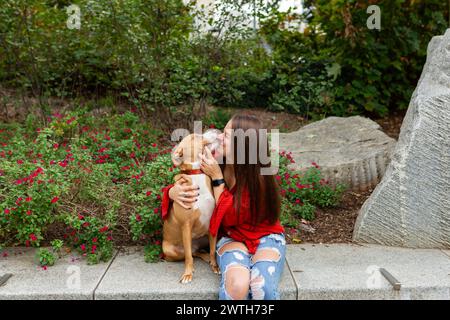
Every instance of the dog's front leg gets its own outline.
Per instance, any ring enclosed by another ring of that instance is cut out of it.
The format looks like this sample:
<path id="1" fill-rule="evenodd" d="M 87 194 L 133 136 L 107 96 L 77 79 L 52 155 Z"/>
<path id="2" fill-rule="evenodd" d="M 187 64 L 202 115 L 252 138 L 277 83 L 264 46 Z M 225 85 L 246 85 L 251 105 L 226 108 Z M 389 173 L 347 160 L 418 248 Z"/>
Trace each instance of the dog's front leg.
<path id="1" fill-rule="evenodd" d="M 183 243 L 185 254 L 185 269 L 184 273 L 180 279 L 181 284 L 182 283 L 188 283 L 192 281 L 194 269 L 193 265 L 192 246 L 192 225 L 188 222 L 186 222 L 182 227 L 182 235 Z"/>
<path id="2" fill-rule="evenodd" d="M 220 272 L 217 262 L 216 257 L 216 250 L 217 236 L 213 237 L 209 232 L 210 255 L 210 266 L 213 272 L 217 274 L 221 273 Z"/>

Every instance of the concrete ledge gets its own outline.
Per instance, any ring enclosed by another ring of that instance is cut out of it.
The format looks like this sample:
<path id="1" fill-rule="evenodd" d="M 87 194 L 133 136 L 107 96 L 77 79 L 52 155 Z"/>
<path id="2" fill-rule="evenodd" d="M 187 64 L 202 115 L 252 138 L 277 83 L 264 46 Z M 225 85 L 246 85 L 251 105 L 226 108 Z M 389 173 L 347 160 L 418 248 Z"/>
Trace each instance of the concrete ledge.
<path id="1" fill-rule="evenodd" d="M 109 263 L 102 263 L 90 266 L 78 254 L 74 253 L 60 259 L 54 265 L 46 270 L 38 266 L 38 262 L 36 259 L 36 249 L 30 248 L 12 248 L 6 250 L 9 256 L 0 258 L 0 275 L 7 273 L 13 274 L 6 284 L 0 287 L 0 300 L 10 300 L 14 299 L 33 300 L 70 300 L 74 299 L 81 300 L 92 300 L 94 291 L 107 269 Z"/>
<path id="2" fill-rule="evenodd" d="M 101 300 L 110 299 L 127 299 L 176 300 L 180 299 L 195 300 L 210 300 L 218 298 L 218 289 L 220 281 L 220 276 L 216 275 L 210 270 L 209 265 L 200 259 L 195 259 L 194 263 L 195 269 L 193 282 L 186 284 L 180 284 L 178 281 L 184 270 L 184 262 L 172 262 L 146 263 L 143 258 L 144 254 L 142 248 L 127 248 L 125 252 L 119 254 L 115 259 L 101 283 L 95 292 L 95 299 Z M 281 298 L 293 300 L 297 299 L 297 292 L 295 284 L 291 276 L 288 266 L 286 264 L 280 285 L 280 290 Z"/>
<path id="3" fill-rule="evenodd" d="M 298 300 L 313 299 L 375 299 L 379 300 L 384 299 L 394 300 L 413 299 L 450 299 L 450 258 L 440 250 L 414 249 L 368 245 L 335 244 L 331 245 L 288 245 L 288 257 L 298 288 Z M 392 285 L 379 273 L 378 268 L 386 268 L 402 285 L 400 292 L 393 289 Z"/>
<path id="4" fill-rule="evenodd" d="M 368 299 L 373 300 L 387 299 L 391 300 L 410 299 L 420 300 L 429 299 L 450 299 L 450 250 L 411 249 L 370 245 L 340 244 L 321 245 L 313 244 L 287 245 L 287 260 L 280 285 L 281 299 L 314 299 L 343 300 Z M 11 272 L 13 276 L 4 286 L 0 287 L 0 300 L 11 299 L 91 299 L 106 300 L 111 299 L 194 300 L 217 299 L 220 277 L 212 273 L 208 264 L 199 259 L 195 259 L 195 269 L 193 283 L 183 285 L 178 282 L 184 267 L 183 262 L 175 262 L 145 263 L 143 249 L 139 247 L 129 247 L 116 254 L 112 261 L 92 266 L 87 265 L 85 260 L 75 253 L 57 261 L 56 265 L 44 270 L 37 266 L 35 259 L 36 249 L 18 248 L 6 249 L 9 257 L 0 257 L 0 275 Z M 400 281 L 402 286 L 400 291 L 393 290 L 392 285 L 377 271 L 380 267 L 384 268 Z M 74 280 L 77 272 L 80 280 L 78 288 Z"/>

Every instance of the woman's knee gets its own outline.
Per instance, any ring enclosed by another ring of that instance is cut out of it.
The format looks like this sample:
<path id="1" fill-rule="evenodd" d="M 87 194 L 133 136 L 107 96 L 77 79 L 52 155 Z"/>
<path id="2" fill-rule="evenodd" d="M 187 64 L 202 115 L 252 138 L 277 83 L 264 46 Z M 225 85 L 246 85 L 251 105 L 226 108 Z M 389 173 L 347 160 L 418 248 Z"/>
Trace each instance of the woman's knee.
<path id="1" fill-rule="evenodd" d="M 237 264 L 233 264 L 228 266 L 223 274 L 224 280 L 224 287 L 225 291 L 230 298 L 234 300 L 242 300 L 247 298 L 249 292 L 250 286 L 250 272 L 248 268 L 242 265 Z"/>

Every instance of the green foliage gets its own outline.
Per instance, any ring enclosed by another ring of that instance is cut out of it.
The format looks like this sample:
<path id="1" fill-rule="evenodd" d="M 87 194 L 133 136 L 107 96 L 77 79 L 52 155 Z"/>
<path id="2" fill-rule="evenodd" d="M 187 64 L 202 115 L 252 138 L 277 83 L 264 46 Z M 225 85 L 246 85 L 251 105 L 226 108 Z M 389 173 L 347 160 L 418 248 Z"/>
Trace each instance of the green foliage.
<path id="1" fill-rule="evenodd" d="M 144 168 L 146 175 L 142 179 L 139 184 L 132 184 L 128 186 L 130 191 L 127 193 L 129 201 L 136 205 L 136 214 L 130 216 L 130 221 L 131 233 L 134 240 L 149 238 L 159 240 L 161 236 L 162 225 L 160 217 L 161 193 L 162 188 L 174 182 L 175 171 L 172 164 L 170 154 L 166 154 L 156 158 L 151 162 L 146 164 Z"/>
<path id="2" fill-rule="evenodd" d="M 282 221 L 287 226 L 295 226 L 296 221 L 292 217 L 301 218 L 307 220 L 313 220 L 316 207 L 329 207 L 337 205 L 341 198 L 343 193 L 346 189 L 344 185 L 339 184 L 335 186 L 331 186 L 328 181 L 323 179 L 318 165 L 314 163 L 304 172 L 297 172 L 289 168 L 288 165 L 294 162 L 290 153 L 281 152 L 279 171 L 276 177 L 279 184 L 282 198 Z"/>
<path id="3" fill-rule="evenodd" d="M 79 216 L 68 215 L 63 218 L 65 218 L 64 222 L 68 228 L 67 231 L 69 236 L 68 240 L 83 256 L 87 256 L 88 262 L 90 264 L 95 264 L 101 261 L 107 261 L 112 257 L 113 251 L 112 237 L 109 232 L 110 228 L 108 225 L 104 225 L 98 218 L 91 216 L 84 216 L 80 214 Z"/>
<path id="4" fill-rule="evenodd" d="M 40 248 L 37 253 L 37 257 L 40 266 L 53 266 L 56 260 L 56 258 L 53 253 L 49 251 L 50 250 L 44 248 Z"/>
<path id="5" fill-rule="evenodd" d="M 51 244 L 53 252 L 57 254 L 58 257 L 61 257 L 61 250 L 64 244 L 64 242 L 63 241 L 59 239 L 54 239 L 56 240 L 51 241 Z"/>
<path id="6" fill-rule="evenodd" d="M 52 241 L 43 237 L 49 226 L 56 223 L 65 225 L 64 239 L 86 257 L 89 263 L 109 260 L 113 252 L 113 233 L 119 223 L 124 223 L 127 230 L 129 217 L 141 214 L 147 224 L 140 227 L 139 232 L 143 235 L 147 232 L 158 231 L 161 227 L 159 213 L 161 187 L 173 179 L 171 164 L 166 150 L 159 149 L 154 133 L 131 112 L 95 121 L 84 109 L 66 114 L 54 114 L 47 126 L 38 129 L 16 126 L 8 126 L 0 131 L 1 144 L 0 150 L 0 241 L 2 245 L 40 246 L 42 240 Z M 56 240 L 51 243 L 59 257 L 62 244 L 61 240 Z M 147 192 L 154 192 L 151 197 Z"/>
<path id="7" fill-rule="evenodd" d="M 368 29 L 366 23 L 369 16 L 366 12 L 368 5 L 367 1 L 357 0 L 341 0 L 337 1 L 317 0 L 304 1 L 306 6 L 314 6 L 314 10 L 307 12 L 309 25 L 306 31 L 313 40 L 313 56 L 329 58 L 331 63 L 339 67 L 340 71 L 331 94 L 334 100 L 332 109 L 324 110 L 334 114 L 350 114 L 364 112 L 381 115 L 385 115 L 389 110 L 402 109 L 406 108 L 425 62 L 427 46 L 432 36 L 443 34 L 447 28 L 448 2 L 439 0 L 379 0 L 369 2 L 381 8 L 381 31 Z"/>
<path id="8" fill-rule="evenodd" d="M 162 249 L 160 244 L 149 244 L 145 246 L 144 251 L 144 258 L 145 262 L 150 263 L 159 262 L 162 256 Z"/>
<path id="9" fill-rule="evenodd" d="M 223 130 L 226 125 L 231 118 L 233 114 L 229 111 L 225 110 L 221 108 L 214 108 L 214 110 L 209 113 L 204 117 L 203 121 L 204 125 L 205 125 L 210 128 L 216 128 L 220 130 Z"/>
<path id="10" fill-rule="evenodd" d="M 442 34 L 447 26 L 448 4 L 441 0 L 378 0 L 369 2 L 381 7 L 381 31 L 371 30 L 366 27 L 368 2 L 360 0 L 309 0 L 304 2 L 305 8 L 313 8 L 300 17 L 291 12 L 281 12 L 273 5 L 278 1 L 225 0 L 216 2 L 215 10 L 223 13 L 221 17 L 209 17 L 180 0 L 153 0 L 150 6 L 146 0 L 105 1 L 89 0 L 66 1 L 34 0 L 4 0 L 0 9 L 0 79 L 2 85 L 22 88 L 40 99 L 52 95 L 63 97 L 93 94 L 100 96 L 109 93 L 123 97 L 144 113 L 156 112 L 163 118 L 171 120 L 175 110 L 187 106 L 191 113 L 198 103 L 203 111 L 206 103 L 227 107 L 258 107 L 303 114 L 314 117 L 363 113 L 383 115 L 390 110 L 406 108 L 425 61 L 427 45 L 432 36 Z M 69 29 L 66 24 L 68 19 L 66 6 L 73 3 L 79 5 L 81 14 L 81 29 Z M 244 12 L 243 6 L 254 7 L 261 27 L 257 35 L 249 26 L 253 13 L 238 17 L 232 12 Z M 308 24 L 305 30 L 284 25 L 300 19 Z M 70 126 L 60 123 L 53 129 L 57 135 L 70 130 Z M 209 28 L 209 32 L 199 33 L 194 24 L 198 20 Z M 114 106 L 107 96 L 100 102 L 106 106 Z M 48 106 L 41 102 L 44 113 L 48 113 Z M 28 124 L 33 125 L 30 117 Z"/>

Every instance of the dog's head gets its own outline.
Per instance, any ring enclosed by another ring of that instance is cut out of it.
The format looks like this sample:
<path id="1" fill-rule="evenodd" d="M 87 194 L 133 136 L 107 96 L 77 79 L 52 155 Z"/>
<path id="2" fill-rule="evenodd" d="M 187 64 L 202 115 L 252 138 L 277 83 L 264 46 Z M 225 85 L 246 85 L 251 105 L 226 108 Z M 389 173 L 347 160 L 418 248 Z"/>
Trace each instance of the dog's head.
<path id="1" fill-rule="evenodd" d="M 199 169 L 200 167 L 199 159 L 198 155 L 201 153 L 204 153 L 204 148 L 208 147 L 210 151 L 214 154 L 214 151 L 219 148 L 220 144 L 219 136 L 221 133 L 221 131 L 216 129 L 208 129 L 203 135 L 197 134 L 192 134 L 188 135 L 173 149 L 172 156 L 172 161 L 175 166 L 179 166 L 181 170 L 186 170 Z"/>

